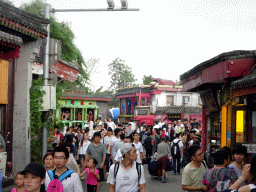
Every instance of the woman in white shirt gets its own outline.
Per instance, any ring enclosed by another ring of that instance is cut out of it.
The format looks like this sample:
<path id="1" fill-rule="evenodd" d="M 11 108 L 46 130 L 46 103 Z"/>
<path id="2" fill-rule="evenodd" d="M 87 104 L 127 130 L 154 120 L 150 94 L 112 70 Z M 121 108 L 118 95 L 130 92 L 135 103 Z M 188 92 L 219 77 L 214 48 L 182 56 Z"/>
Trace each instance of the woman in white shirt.
<path id="1" fill-rule="evenodd" d="M 88 135 L 86 132 L 84 135 L 83 133 L 83 138 L 80 142 L 77 155 L 77 160 L 79 159 L 80 161 L 81 167 L 82 173 L 83 171 L 85 167 L 84 168 L 84 163 L 86 152 L 88 147 L 91 142 L 89 141 L 88 140 Z"/>

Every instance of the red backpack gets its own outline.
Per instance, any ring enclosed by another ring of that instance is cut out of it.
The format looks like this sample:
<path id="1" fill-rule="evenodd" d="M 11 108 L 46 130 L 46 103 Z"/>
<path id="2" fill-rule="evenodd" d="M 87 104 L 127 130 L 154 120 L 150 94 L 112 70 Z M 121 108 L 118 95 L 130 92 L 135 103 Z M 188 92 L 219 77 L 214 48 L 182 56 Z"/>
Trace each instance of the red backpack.
<path id="1" fill-rule="evenodd" d="M 68 170 L 65 172 L 59 177 L 55 175 L 55 170 L 51 170 L 47 172 L 49 173 L 48 174 L 51 180 L 47 188 L 47 191 L 45 192 L 63 192 L 63 186 L 61 182 L 67 177 L 73 173 L 75 171 L 69 170 Z"/>

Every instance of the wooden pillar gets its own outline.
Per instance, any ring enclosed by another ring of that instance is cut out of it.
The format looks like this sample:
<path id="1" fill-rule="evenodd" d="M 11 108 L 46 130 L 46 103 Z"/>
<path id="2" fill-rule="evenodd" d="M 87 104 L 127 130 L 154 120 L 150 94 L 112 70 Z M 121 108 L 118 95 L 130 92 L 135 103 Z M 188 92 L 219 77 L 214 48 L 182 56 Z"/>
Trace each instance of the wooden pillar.
<path id="1" fill-rule="evenodd" d="M 207 119 L 206 117 L 205 108 L 203 105 L 202 110 L 202 140 L 201 145 L 202 143 L 202 148 L 203 152 L 206 152 L 206 138 L 207 128 L 207 124 L 206 119 Z"/>

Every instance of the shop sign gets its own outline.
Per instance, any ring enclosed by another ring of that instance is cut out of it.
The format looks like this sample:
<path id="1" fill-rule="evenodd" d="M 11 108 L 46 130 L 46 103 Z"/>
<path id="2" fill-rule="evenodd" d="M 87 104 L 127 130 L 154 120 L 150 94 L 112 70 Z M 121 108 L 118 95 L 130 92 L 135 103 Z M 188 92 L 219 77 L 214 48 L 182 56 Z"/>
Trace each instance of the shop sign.
<path id="1" fill-rule="evenodd" d="M 181 115 L 177 114 L 171 114 L 173 115 L 168 115 L 168 118 L 171 119 L 181 119 Z"/>
<path id="2" fill-rule="evenodd" d="M 247 147 L 247 152 L 250 153 L 256 153 L 256 144 L 242 144 L 242 145 Z"/>

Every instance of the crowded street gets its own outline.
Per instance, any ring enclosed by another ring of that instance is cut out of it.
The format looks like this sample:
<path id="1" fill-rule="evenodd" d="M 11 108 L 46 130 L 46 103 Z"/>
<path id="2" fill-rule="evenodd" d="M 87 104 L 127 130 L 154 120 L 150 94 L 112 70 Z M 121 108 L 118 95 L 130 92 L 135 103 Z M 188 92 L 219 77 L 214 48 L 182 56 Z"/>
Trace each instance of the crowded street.
<path id="1" fill-rule="evenodd" d="M 159 1 L 117 0 L 76 0 L 72 1 L 54 0 L 0 0 L 0 192 L 163 192 L 167 191 L 180 192 L 256 192 L 256 54 L 254 36 L 256 34 L 255 21 L 256 0 L 210 0 L 163 0 Z"/>

